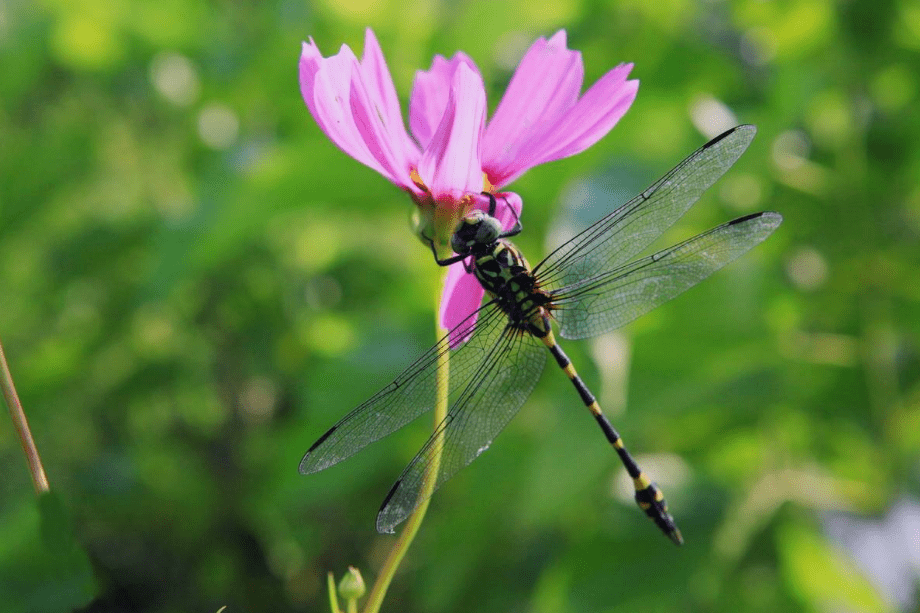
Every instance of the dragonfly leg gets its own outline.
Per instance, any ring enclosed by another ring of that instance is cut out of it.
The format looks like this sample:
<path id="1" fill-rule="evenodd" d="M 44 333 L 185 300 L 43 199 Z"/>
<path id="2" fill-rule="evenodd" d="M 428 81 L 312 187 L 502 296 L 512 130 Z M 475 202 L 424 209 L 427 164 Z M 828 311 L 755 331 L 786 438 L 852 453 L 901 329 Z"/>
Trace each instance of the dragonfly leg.
<path id="1" fill-rule="evenodd" d="M 423 234 L 420 237 L 426 242 L 427 242 L 433 254 L 436 263 L 440 266 L 448 266 L 462 260 L 469 256 L 457 255 L 440 260 L 433 239 Z M 465 268 L 466 264 L 464 264 Z"/>
<path id="2" fill-rule="evenodd" d="M 603 413 L 595 398 L 580 378 L 568 357 L 556 342 L 550 329 L 541 339 L 576 388 L 583 402 L 592 414 L 610 443 L 616 451 L 633 482 L 636 491 L 635 498 L 638 505 L 677 546 L 683 544 L 682 535 L 668 511 L 667 504 L 661 489 L 645 475 L 624 445 L 621 437 Z"/>
<path id="3" fill-rule="evenodd" d="M 507 231 L 501 233 L 497 238 L 507 238 L 515 236 L 521 233 L 523 228 L 520 218 L 514 208 L 505 198 L 506 203 L 508 203 L 508 207 L 511 211 L 515 218 L 515 225 Z M 494 217 L 497 209 L 497 202 L 495 196 L 488 192 L 482 192 L 482 195 L 487 196 L 490 202 L 489 210 L 488 212 L 489 216 Z"/>

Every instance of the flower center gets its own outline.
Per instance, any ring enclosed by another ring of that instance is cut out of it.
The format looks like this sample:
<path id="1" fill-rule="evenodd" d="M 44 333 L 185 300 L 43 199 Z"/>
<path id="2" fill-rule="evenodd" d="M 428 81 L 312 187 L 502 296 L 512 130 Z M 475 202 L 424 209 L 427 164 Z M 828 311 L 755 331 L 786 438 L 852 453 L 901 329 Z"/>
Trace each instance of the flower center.
<path id="1" fill-rule="evenodd" d="M 409 174 L 410 180 L 420 192 L 411 194 L 418 207 L 414 215 L 413 223 L 415 231 L 424 242 L 432 241 L 439 247 L 447 247 L 460 221 L 469 215 L 472 210 L 476 197 L 480 194 L 468 193 L 464 194 L 458 198 L 450 198 L 436 199 L 416 168 L 411 168 Z M 483 172 L 483 192 L 491 194 L 496 190 Z"/>

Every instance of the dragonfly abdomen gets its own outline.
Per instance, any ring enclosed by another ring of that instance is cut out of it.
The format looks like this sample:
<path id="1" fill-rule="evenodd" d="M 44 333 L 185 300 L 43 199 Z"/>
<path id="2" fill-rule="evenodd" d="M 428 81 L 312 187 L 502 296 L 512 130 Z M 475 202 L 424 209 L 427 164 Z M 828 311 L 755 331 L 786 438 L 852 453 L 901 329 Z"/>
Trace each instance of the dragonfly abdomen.
<path id="1" fill-rule="evenodd" d="M 584 404 L 592 414 L 611 445 L 615 450 L 633 482 L 635 489 L 635 499 L 638 505 L 672 541 L 679 545 L 683 544 L 683 538 L 672 517 L 668 512 L 666 501 L 660 488 L 648 479 L 624 445 L 621 437 L 603 413 L 596 399 L 581 379 L 568 357 L 556 342 L 551 330 L 547 330 L 540 338 L 572 383 Z"/>

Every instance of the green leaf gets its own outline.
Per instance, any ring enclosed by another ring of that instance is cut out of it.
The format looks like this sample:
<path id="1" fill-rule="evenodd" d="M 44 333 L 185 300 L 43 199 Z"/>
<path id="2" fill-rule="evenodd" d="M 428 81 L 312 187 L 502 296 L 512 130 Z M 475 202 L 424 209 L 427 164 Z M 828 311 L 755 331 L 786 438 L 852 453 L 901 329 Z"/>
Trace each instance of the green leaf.
<path id="1" fill-rule="evenodd" d="M 0 610 L 42 613 L 68 612 L 88 604 L 94 597 L 97 591 L 89 558 L 75 537 L 69 512 L 56 494 L 51 491 L 36 498 L 23 499 L 21 504 L 0 516 L 0 604 Z"/>

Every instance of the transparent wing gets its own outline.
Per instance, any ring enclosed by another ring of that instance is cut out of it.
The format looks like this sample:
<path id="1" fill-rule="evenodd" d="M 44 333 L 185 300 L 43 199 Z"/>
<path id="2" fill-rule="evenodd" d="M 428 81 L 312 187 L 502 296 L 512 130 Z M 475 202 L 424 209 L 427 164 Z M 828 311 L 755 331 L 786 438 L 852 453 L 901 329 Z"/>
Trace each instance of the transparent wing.
<path id="1" fill-rule="evenodd" d="M 560 325 L 560 335 L 565 338 L 576 339 L 599 335 L 628 323 L 683 292 L 742 255 L 765 239 L 780 225 L 782 218 L 777 212 L 763 212 L 736 219 L 670 248 L 621 267 L 578 282 L 553 292 L 554 302 L 559 308 L 553 312 Z"/>
<path id="2" fill-rule="evenodd" d="M 344 417 L 313 444 L 301 460 L 299 469 L 302 474 L 317 472 L 348 458 L 369 444 L 397 430 L 432 408 L 437 395 L 437 364 L 443 352 L 450 351 L 451 387 L 461 387 L 475 378 L 482 368 L 481 364 L 508 322 L 507 316 L 493 303 L 488 303 L 479 309 L 478 322 L 473 313 L 457 326 L 386 387 Z M 451 349 L 450 339 L 468 336 L 472 329 L 472 335 L 468 341 Z"/>
<path id="3" fill-rule="evenodd" d="M 559 247 L 533 269 L 542 286 L 549 290 L 573 284 L 602 271 L 610 270 L 623 264 L 647 247 L 685 213 L 713 183 L 719 179 L 737 160 L 746 149 L 756 133 L 756 127 L 749 125 L 742 125 L 729 130 L 708 142 L 643 192 Z"/>
<path id="4" fill-rule="evenodd" d="M 482 364 L 482 372 L 458 392 L 444 421 L 398 479 L 385 500 L 377 517 L 378 532 L 390 532 L 441 485 L 486 450 L 494 439 L 518 411 L 534 387 L 544 366 L 547 352 L 541 341 L 529 334 L 506 327 L 495 341 L 493 349 Z M 424 488 L 426 475 L 431 470 L 435 482 Z M 437 450 L 439 444 L 444 449 L 438 458 Z M 453 366 L 451 362 L 451 376 L 453 379 Z"/>

